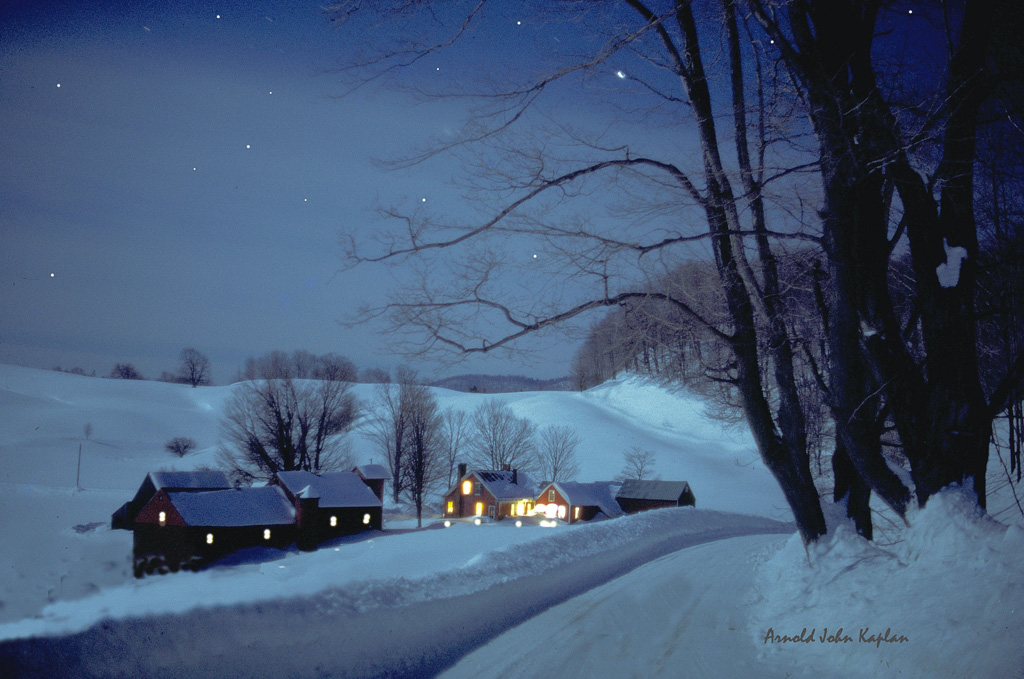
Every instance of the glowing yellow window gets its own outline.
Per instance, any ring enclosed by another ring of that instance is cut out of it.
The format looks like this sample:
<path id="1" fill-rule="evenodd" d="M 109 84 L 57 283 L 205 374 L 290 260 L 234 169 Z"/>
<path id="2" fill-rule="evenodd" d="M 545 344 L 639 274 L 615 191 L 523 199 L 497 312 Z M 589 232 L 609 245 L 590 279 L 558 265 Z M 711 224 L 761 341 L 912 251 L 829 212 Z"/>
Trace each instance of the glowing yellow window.
<path id="1" fill-rule="evenodd" d="M 527 506 L 525 502 L 519 501 L 517 508 L 517 514 L 521 516 L 527 512 Z"/>
<path id="2" fill-rule="evenodd" d="M 159 522 L 160 525 L 164 525 L 166 522 L 166 512 L 162 511 L 159 514 L 158 518 Z"/>
<path id="3" fill-rule="evenodd" d="M 265 529 L 263 533 L 263 539 L 268 541 L 271 537 L 271 530 L 269 529 Z"/>
<path id="4" fill-rule="evenodd" d="M 473 489 L 473 485 L 472 481 L 467 479 L 463 482 L 462 487 L 462 491 L 463 495 L 468 495 L 472 494 Z"/>
<path id="5" fill-rule="evenodd" d="M 574 508 L 574 519 L 578 520 L 580 518 L 581 512 L 581 508 L 578 506 Z"/>
<path id="6" fill-rule="evenodd" d="M 454 502 L 452 501 L 448 501 L 447 504 L 446 513 L 451 514 L 455 513 L 454 512 Z"/>
<path id="7" fill-rule="evenodd" d="M 330 518 L 330 523 L 331 527 L 336 527 L 337 525 L 337 517 L 333 515 Z"/>
<path id="8" fill-rule="evenodd" d="M 475 512 L 476 516 L 482 516 L 483 512 L 483 508 L 484 506 L 482 502 L 477 502 L 475 506 Z"/>
<path id="9" fill-rule="evenodd" d="M 363 515 L 363 524 L 368 526 L 371 520 L 371 515 L 367 513 Z"/>
<path id="10" fill-rule="evenodd" d="M 206 536 L 206 543 L 209 544 L 213 544 L 214 538 L 213 534 L 209 532 Z"/>

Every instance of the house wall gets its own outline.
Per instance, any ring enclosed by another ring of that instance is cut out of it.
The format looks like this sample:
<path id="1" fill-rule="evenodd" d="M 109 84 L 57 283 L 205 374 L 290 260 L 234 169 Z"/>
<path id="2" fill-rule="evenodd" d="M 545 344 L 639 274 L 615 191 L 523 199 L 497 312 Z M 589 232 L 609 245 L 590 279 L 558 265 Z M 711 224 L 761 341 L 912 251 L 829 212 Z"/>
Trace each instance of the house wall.
<path id="1" fill-rule="evenodd" d="M 174 570 L 187 563 L 205 564 L 244 548 L 263 546 L 283 548 L 295 542 L 295 527 L 291 525 L 268 525 L 232 527 L 212 527 L 141 523 L 137 523 L 134 531 L 133 550 L 136 566 L 136 576 L 141 575 L 139 569 L 156 559 Z M 270 529 L 270 539 L 264 538 L 264 531 Z M 213 535 L 212 543 L 207 541 L 207 535 Z"/>
<path id="2" fill-rule="evenodd" d="M 321 541 L 370 530 L 382 530 L 382 507 L 350 507 L 340 508 L 320 507 L 316 518 L 318 531 Z M 370 519 L 368 524 L 363 522 L 364 518 L 369 513 Z M 331 521 L 332 516 L 337 518 L 336 525 L 332 526 Z"/>
<path id="3" fill-rule="evenodd" d="M 565 507 L 565 511 L 564 520 L 570 523 L 574 523 L 578 521 L 588 521 L 592 519 L 601 511 L 599 507 L 583 505 L 575 505 L 566 497 L 553 485 L 549 485 L 539 495 L 536 502 L 537 505 L 544 504 L 544 505 L 555 504 L 559 506 Z M 579 517 L 576 516 L 576 511 L 579 507 Z M 548 500 L 553 495 L 554 500 Z"/>
<path id="4" fill-rule="evenodd" d="M 135 518 L 136 525 L 141 524 L 147 524 L 160 525 L 159 516 L 160 512 L 165 512 L 165 524 L 173 526 L 185 526 L 186 524 L 168 497 L 166 491 L 162 490 L 157 492 L 143 508 L 138 513 Z"/>
<path id="5" fill-rule="evenodd" d="M 679 506 L 695 506 L 695 497 L 689 487 L 686 492 L 680 497 Z"/>
<path id="6" fill-rule="evenodd" d="M 544 488 L 536 500 L 536 504 L 548 506 L 553 504 L 557 506 L 566 508 L 563 518 L 566 520 L 571 520 L 570 507 L 570 502 L 559 490 L 552 485 L 550 485 Z M 551 517 L 550 509 L 544 512 Z M 556 512 L 555 516 L 559 516 Z"/>
<path id="7" fill-rule="evenodd" d="M 535 504 L 534 499 L 530 498 L 524 498 L 508 501 L 503 501 L 500 503 L 496 518 L 517 517 L 525 514 L 533 508 Z M 521 515 L 519 511 L 519 505 L 521 501 L 524 506 L 524 510 Z"/>
<path id="8" fill-rule="evenodd" d="M 628 514 L 632 514 L 644 511 L 655 509 L 679 506 L 679 502 L 644 499 L 621 498 L 617 498 L 618 503 L 624 512 Z"/>
<path id="9" fill-rule="evenodd" d="M 371 479 L 364 479 L 362 480 L 383 503 L 384 498 L 385 480 Z"/>
<path id="10" fill-rule="evenodd" d="M 483 510 L 481 515 L 485 517 L 489 516 L 489 507 L 494 506 L 496 518 L 500 516 L 499 503 L 475 475 L 470 478 L 474 485 L 474 492 L 469 495 L 462 495 L 462 482 L 466 479 L 461 479 L 456 486 L 444 499 L 442 507 L 442 513 L 447 518 L 463 518 L 476 516 L 475 506 L 478 502 L 483 503 Z M 448 502 L 452 502 L 452 511 L 448 512 Z M 475 494 L 479 488 L 480 494 Z"/>
<path id="11" fill-rule="evenodd" d="M 570 514 L 570 523 L 574 523 L 577 521 L 590 521 L 601 512 L 601 507 L 581 505 L 576 505 L 572 507 Z M 576 510 L 579 509 L 579 518 L 576 517 Z"/>

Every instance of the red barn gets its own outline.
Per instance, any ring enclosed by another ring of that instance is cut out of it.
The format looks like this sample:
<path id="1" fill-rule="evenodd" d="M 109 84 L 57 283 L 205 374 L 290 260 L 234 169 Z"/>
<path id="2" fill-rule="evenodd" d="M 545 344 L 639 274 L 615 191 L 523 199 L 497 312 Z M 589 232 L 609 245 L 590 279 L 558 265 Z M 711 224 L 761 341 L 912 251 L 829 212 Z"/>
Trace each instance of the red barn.
<path id="1" fill-rule="evenodd" d="M 295 509 L 281 490 L 275 487 L 198 491 L 177 491 L 159 490 L 139 512 L 134 521 L 135 576 L 158 569 L 175 571 L 182 567 L 198 566 L 242 548 L 265 545 L 281 548 L 295 541 Z"/>
<path id="2" fill-rule="evenodd" d="M 618 484 L 610 482 L 580 483 L 574 482 L 557 482 L 547 484 L 541 491 L 536 500 L 536 510 L 542 512 L 549 518 L 558 518 L 572 523 L 591 520 L 598 516 L 616 517 L 623 513 L 615 499 L 615 489 Z"/>
<path id="3" fill-rule="evenodd" d="M 695 498 L 687 482 L 683 481 L 652 481 L 631 479 L 624 481 L 616 495 L 616 500 L 623 511 L 627 513 L 635 513 L 651 509 L 682 506 L 695 506 Z"/>
<path id="4" fill-rule="evenodd" d="M 474 471 L 462 474 L 457 482 L 445 495 L 442 515 L 446 518 L 485 517 L 497 519 L 524 515 L 533 508 L 539 488 L 527 474 L 513 470 L 507 471 Z"/>
<path id="5" fill-rule="evenodd" d="M 145 478 L 134 498 L 120 507 L 112 516 L 111 527 L 115 529 L 132 530 L 136 516 L 142 509 L 160 490 L 190 492 L 231 489 L 232 485 L 224 472 L 208 470 L 201 471 L 169 472 L 150 472 Z"/>
<path id="6" fill-rule="evenodd" d="M 305 471 L 287 471 L 278 473 L 272 483 L 281 487 L 296 510 L 297 542 L 301 549 L 313 549 L 324 540 L 368 530 L 382 530 L 382 500 L 359 474 L 351 472 L 335 472 L 318 475 Z"/>

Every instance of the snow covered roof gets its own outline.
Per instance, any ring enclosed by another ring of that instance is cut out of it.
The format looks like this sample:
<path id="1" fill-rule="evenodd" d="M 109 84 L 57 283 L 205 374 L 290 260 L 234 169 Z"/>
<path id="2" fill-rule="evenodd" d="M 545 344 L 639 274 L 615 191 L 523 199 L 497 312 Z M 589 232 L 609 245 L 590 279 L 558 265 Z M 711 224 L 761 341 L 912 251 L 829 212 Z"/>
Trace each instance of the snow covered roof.
<path id="1" fill-rule="evenodd" d="M 334 472 L 318 475 L 305 471 L 286 471 L 277 473 L 278 480 L 291 495 L 297 496 L 305 490 L 305 497 L 319 496 L 319 507 L 381 507 L 382 502 L 358 475 L 352 472 Z"/>
<path id="2" fill-rule="evenodd" d="M 610 517 L 618 516 L 623 513 L 615 499 L 615 491 L 619 484 L 612 482 L 597 482 L 589 483 L 567 482 L 557 482 L 550 485 L 555 486 L 559 491 L 572 505 L 597 507 L 606 515 Z"/>
<path id="3" fill-rule="evenodd" d="M 390 472 L 383 465 L 375 464 L 358 465 L 353 471 L 359 474 L 366 480 L 390 480 L 392 476 Z"/>
<path id="4" fill-rule="evenodd" d="M 670 501 L 674 502 L 679 501 L 681 497 L 689 491 L 688 483 L 684 481 L 659 481 L 630 479 L 624 481 L 615 498 L 623 498 L 645 500 Z"/>
<path id="5" fill-rule="evenodd" d="M 474 471 L 469 475 L 476 475 L 491 494 L 498 500 L 514 500 L 526 498 L 537 498 L 540 488 L 525 472 L 501 471 L 486 470 L 488 471 Z M 514 477 L 517 482 L 513 483 Z"/>
<path id="6" fill-rule="evenodd" d="M 172 471 L 150 472 L 149 477 L 157 491 L 162 489 L 173 490 L 229 489 L 233 486 L 223 471 L 201 470 L 199 471 Z"/>
<path id="7" fill-rule="evenodd" d="M 264 487 L 196 492 L 167 492 L 168 497 L 187 525 L 209 527 L 233 527 L 267 525 L 286 525 L 295 523 L 295 509 L 280 488 L 268 486 Z"/>
<path id="8" fill-rule="evenodd" d="M 319 493 L 311 486 L 307 485 L 301 490 L 296 494 L 297 497 L 305 499 L 311 499 L 315 498 L 319 499 Z"/>

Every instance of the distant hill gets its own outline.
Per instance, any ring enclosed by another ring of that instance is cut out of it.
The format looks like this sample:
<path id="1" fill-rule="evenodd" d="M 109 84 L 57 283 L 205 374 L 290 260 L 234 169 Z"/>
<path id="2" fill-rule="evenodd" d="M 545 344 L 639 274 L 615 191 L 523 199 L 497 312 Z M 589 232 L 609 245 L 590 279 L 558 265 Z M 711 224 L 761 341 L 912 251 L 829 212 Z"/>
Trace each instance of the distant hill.
<path id="1" fill-rule="evenodd" d="M 469 374 L 448 377 L 431 382 L 429 386 L 444 388 L 456 391 L 475 393 L 505 393 L 529 391 L 570 391 L 570 382 L 568 377 L 544 380 L 514 375 L 491 375 Z"/>

